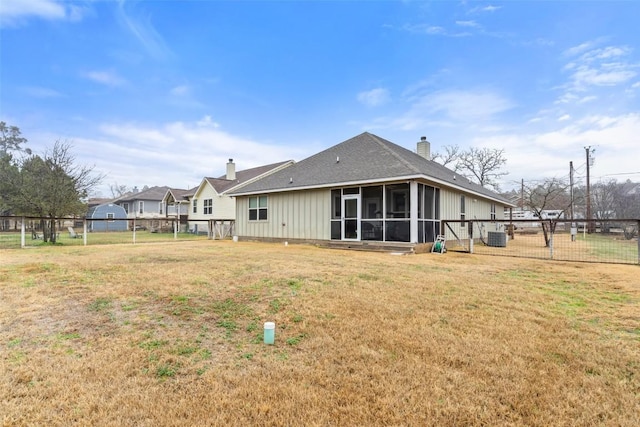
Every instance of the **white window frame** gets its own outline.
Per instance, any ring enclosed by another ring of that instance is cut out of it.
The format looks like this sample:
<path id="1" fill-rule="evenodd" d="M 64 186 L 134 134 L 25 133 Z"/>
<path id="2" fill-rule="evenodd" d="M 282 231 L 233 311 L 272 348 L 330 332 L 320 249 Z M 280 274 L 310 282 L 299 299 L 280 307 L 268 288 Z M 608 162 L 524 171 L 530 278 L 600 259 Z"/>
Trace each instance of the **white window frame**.
<path id="1" fill-rule="evenodd" d="M 268 221 L 268 196 L 265 195 L 261 196 L 249 196 L 249 221 Z M 253 210 L 255 213 L 255 219 L 251 219 L 251 214 Z M 256 201 L 255 202 L 255 207 L 252 207 L 252 200 Z"/>

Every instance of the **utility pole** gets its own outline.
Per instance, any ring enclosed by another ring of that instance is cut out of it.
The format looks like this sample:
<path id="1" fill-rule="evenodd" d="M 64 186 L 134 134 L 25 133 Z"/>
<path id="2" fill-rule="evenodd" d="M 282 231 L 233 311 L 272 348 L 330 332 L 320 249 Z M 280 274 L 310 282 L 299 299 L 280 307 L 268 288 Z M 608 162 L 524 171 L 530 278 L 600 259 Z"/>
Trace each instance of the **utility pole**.
<path id="1" fill-rule="evenodd" d="M 590 233 L 594 232 L 593 228 L 591 206 L 590 181 L 590 177 L 591 155 L 592 151 L 590 146 L 584 147 L 586 154 L 586 210 L 587 228 L 587 232 Z"/>
<path id="2" fill-rule="evenodd" d="M 570 161 L 570 202 L 571 200 L 570 209 L 570 218 L 572 223 L 573 223 L 574 215 L 574 172 L 573 163 L 574 162 Z"/>
<path id="3" fill-rule="evenodd" d="M 571 219 L 570 229 L 571 241 L 575 241 L 576 238 L 577 230 L 574 220 L 574 172 L 573 163 L 574 162 L 570 161 L 570 221 Z"/>

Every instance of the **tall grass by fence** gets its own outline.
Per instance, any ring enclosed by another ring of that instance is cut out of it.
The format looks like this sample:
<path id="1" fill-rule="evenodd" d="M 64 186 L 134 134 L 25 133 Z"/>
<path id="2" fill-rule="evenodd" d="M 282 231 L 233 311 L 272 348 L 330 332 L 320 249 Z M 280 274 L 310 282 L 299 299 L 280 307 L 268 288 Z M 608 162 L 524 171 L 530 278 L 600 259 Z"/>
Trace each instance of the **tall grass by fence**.
<path id="1" fill-rule="evenodd" d="M 499 222 L 488 220 L 473 220 L 468 222 L 467 232 L 472 234 L 473 243 L 468 238 L 448 240 L 447 249 L 452 250 L 470 252 L 480 254 L 571 261 L 636 264 L 640 264 L 640 242 L 638 238 L 640 220 L 602 220 L 587 222 L 575 222 L 552 220 L 516 220 L 505 222 Z M 443 221 L 443 234 L 447 229 L 446 224 L 450 223 L 452 229 L 455 222 L 460 229 L 460 221 Z M 494 233 L 502 234 L 497 240 Z"/>

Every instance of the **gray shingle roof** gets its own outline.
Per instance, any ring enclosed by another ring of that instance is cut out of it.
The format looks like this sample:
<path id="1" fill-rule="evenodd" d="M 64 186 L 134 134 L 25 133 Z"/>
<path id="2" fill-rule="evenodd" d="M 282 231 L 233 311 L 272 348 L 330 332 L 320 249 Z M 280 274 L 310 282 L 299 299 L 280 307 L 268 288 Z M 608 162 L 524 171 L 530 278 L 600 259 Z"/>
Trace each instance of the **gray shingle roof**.
<path id="1" fill-rule="evenodd" d="M 217 178 L 208 177 L 204 178 L 210 183 L 217 193 L 221 194 L 244 183 L 252 180 L 266 173 L 283 166 L 287 163 L 292 162 L 290 160 L 261 166 L 236 172 L 236 179 L 232 180 L 226 179 L 226 174 Z"/>
<path id="2" fill-rule="evenodd" d="M 422 178 L 463 191 L 475 193 L 508 204 L 510 203 L 498 194 L 474 183 L 436 162 L 428 160 L 413 152 L 371 133 L 365 132 L 270 175 L 230 192 L 231 195 L 254 194 L 261 193 L 337 186 L 349 184 L 398 180 L 413 178 Z"/>
<path id="3" fill-rule="evenodd" d="M 170 187 L 164 186 L 155 186 L 145 190 L 139 191 L 135 193 L 131 192 L 113 201 L 116 202 L 124 202 L 140 200 L 153 201 L 161 201 L 169 188 Z"/>

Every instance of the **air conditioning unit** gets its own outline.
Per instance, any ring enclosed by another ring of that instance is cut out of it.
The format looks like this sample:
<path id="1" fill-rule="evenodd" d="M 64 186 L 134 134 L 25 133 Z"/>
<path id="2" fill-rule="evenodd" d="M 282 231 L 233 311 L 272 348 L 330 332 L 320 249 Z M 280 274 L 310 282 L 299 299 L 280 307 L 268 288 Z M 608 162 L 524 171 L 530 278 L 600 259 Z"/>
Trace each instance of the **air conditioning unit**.
<path id="1" fill-rule="evenodd" d="M 506 247 L 507 237 L 506 233 L 502 232 L 493 232 L 489 231 L 488 234 L 487 246 L 494 247 Z"/>

